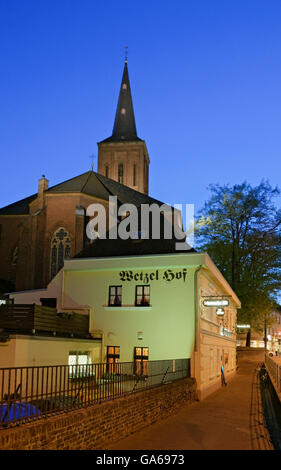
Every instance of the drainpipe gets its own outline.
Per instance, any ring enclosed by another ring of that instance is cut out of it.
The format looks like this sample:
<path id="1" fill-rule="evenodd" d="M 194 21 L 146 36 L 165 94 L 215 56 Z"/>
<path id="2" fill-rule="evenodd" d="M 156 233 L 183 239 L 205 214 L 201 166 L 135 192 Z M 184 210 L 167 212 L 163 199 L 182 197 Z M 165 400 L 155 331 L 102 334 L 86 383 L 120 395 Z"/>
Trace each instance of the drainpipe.
<path id="1" fill-rule="evenodd" d="M 197 363 L 196 358 L 197 360 L 198 346 L 197 336 L 198 332 L 199 315 L 198 306 L 198 275 L 202 269 L 202 265 L 201 265 L 195 270 L 194 275 L 194 319 L 195 323 L 194 328 L 194 359 L 193 364 L 194 376 L 196 379 L 196 367 Z"/>

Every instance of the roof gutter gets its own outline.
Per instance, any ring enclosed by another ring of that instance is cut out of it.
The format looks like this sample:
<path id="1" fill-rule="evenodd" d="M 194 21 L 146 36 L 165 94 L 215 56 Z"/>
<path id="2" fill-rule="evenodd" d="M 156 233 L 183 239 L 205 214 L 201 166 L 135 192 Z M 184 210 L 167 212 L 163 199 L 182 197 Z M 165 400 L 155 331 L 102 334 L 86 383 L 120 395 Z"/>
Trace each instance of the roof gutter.
<path id="1" fill-rule="evenodd" d="M 194 351 L 197 352 L 197 340 L 198 324 L 199 320 L 198 319 L 198 303 L 199 305 L 198 298 L 198 275 L 200 272 L 203 266 L 201 264 L 194 272 L 194 305 L 195 325 L 195 334 L 194 347 Z"/>

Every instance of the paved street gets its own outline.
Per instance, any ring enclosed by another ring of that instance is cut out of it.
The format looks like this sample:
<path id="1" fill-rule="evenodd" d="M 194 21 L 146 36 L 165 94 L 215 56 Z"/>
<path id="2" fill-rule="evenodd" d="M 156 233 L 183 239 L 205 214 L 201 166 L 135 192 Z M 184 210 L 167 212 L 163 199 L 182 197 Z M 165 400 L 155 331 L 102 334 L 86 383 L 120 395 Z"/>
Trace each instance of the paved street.
<path id="1" fill-rule="evenodd" d="M 251 362 L 245 362 L 240 364 L 235 377 L 228 383 L 227 387 L 222 388 L 202 401 L 184 407 L 175 414 L 148 427 L 116 443 L 105 449 L 128 450 L 235 450 L 268 450 L 272 449 L 267 430 L 264 426 L 259 384 L 257 378 L 256 368 L 258 364 Z"/>

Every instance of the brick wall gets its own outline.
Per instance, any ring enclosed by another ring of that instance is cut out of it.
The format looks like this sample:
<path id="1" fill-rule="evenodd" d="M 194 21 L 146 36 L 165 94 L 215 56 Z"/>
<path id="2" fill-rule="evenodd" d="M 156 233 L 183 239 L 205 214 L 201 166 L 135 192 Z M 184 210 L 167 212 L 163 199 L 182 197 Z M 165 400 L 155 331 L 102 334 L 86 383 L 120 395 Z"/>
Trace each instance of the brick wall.
<path id="1" fill-rule="evenodd" d="M 9 429 L 1 429 L 0 434 L 0 450 L 49 450 L 102 449 L 108 444 L 121 439 L 175 412 L 181 405 L 191 403 L 197 399 L 195 379 L 183 379 L 175 382 L 121 398 L 83 409 L 47 418 L 43 418 L 36 422 Z"/>

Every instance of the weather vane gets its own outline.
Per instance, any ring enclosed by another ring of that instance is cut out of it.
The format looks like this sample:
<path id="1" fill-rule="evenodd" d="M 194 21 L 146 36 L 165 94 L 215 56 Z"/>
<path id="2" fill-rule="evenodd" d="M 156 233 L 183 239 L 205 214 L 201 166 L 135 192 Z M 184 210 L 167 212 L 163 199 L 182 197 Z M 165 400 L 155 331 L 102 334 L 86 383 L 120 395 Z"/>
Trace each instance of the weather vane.
<path id="1" fill-rule="evenodd" d="M 128 54 L 128 46 L 124 46 L 125 61 L 126 62 L 127 62 Z"/>
<path id="2" fill-rule="evenodd" d="M 94 153 L 92 154 L 88 157 L 92 160 L 91 165 L 91 170 L 93 171 L 94 164 L 94 160 L 96 157 L 96 156 Z"/>

